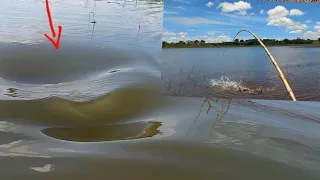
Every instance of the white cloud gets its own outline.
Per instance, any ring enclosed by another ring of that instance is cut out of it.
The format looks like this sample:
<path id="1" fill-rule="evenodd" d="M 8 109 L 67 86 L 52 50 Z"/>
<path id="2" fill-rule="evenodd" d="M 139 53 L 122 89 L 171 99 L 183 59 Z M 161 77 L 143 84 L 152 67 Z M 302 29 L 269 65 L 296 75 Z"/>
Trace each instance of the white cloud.
<path id="1" fill-rule="evenodd" d="M 171 37 L 169 38 L 165 37 L 164 36 L 163 41 L 172 42 L 176 42 L 177 41 L 177 37 Z"/>
<path id="2" fill-rule="evenodd" d="M 281 6 L 277 6 L 273 9 L 271 9 L 266 13 L 269 15 L 268 19 L 274 19 L 281 18 L 287 16 L 289 12 L 285 7 Z"/>
<path id="3" fill-rule="evenodd" d="M 194 29 L 191 29 L 187 30 L 191 32 L 192 31 L 196 31 Z"/>
<path id="4" fill-rule="evenodd" d="M 165 31 L 163 34 L 166 36 L 163 36 L 163 41 L 169 42 L 176 42 L 183 41 L 187 42 L 188 41 L 192 41 L 199 40 L 199 41 L 203 40 L 207 42 L 212 43 L 228 42 L 232 41 L 232 38 L 224 34 L 216 35 L 217 32 L 215 31 L 208 31 L 207 34 L 209 35 L 202 35 L 192 36 L 188 36 L 188 33 L 186 32 L 173 32 Z"/>
<path id="5" fill-rule="evenodd" d="M 208 31 L 208 35 L 215 35 L 217 33 L 214 31 Z"/>
<path id="6" fill-rule="evenodd" d="M 206 6 L 210 7 L 214 5 L 214 3 L 209 1 L 206 5 Z"/>
<path id="7" fill-rule="evenodd" d="M 240 11 L 236 14 L 244 16 L 245 15 L 248 13 L 245 11 Z"/>
<path id="8" fill-rule="evenodd" d="M 268 22 L 267 25 L 272 26 L 278 26 L 287 27 L 286 30 L 286 32 L 293 33 L 302 33 L 302 31 L 308 29 L 308 26 L 299 22 L 296 22 L 285 16 L 289 15 L 289 12 L 285 7 L 281 6 L 277 6 L 274 8 L 269 10 L 267 13 L 269 15 L 267 19 Z M 290 11 L 290 15 L 295 15 L 302 14 L 303 12 L 297 9 L 293 9 Z"/>
<path id="9" fill-rule="evenodd" d="M 200 17 L 168 17 L 170 18 L 165 18 L 165 21 L 169 21 L 185 25 L 190 26 L 196 26 L 212 24 L 216 24 L 231 25 L 235 25 L 229 23 L 221 22 L 213 20 Z"/>
<path id="10" fill-rule="evenodd" d="M 215 43 L 228 42 L 232 41 L 232 38 L 223 34 L 222 34 L 218 36 L 208 36 L 204 35 L 200 36 L 196 36 L 188 37 L 189 36 L 181 37 L 165 37 L 164 36 L 163 41 L 172 42 L 176 42 L 183 41 L 187 42 L 188 41 L 192 41 L 199 40 L 199 41 L 203 40 L 209 43 Z"/>
<path id="11" fill-rule="evenodd" d="M 179 6 L 178 5 L 177 9 L 186 10 L 186 8 Z"/>
<path id="12" fill-rule="evenodd" d="M 309 20 L 306 20 L 305 23 L 311 23 L 312 22 L 310 18 Z"/>
<path id="13" fill-rule="evenodd" d="M 239 21 L 241 22 L 245 21 L 249 21 L 253 22 L 252 21 L 261 23 L 265 23 L 265 19 L 264 17 L 256 16 L 240 16 L 235 14 L 225 13 L 221 13 L 221 15 L 229 17 L 233 19 L 241 20 Z"/>
<path id="14" fill-rule="evenodd" d="M 272 18 L 267 20 L 269 20 L 267 25 L 272 26 L 292 26 L 296 23 L 294 21 L 289 18 L 285 17 L 281 17 L 279 18 Z"/>
<path id="15" fill-rule="evenodd" d="M 166 36 L 176 36 L 176 33 L 174 32 L 170 32 L 167 31 L 163 32 L 163 35 Z"/>
<path id="16" fill-rule="evenodd" d="M 189 34 L 186 32 L 172 32 L 167 31 L 163 32 L 163 35 L 166 37 L 170 37 L 170 38 L 178 36 L 183 37 L 187 36 Z"/>
<path id="17" fill-rule="evenodd" d="M 289 33 L 292 33 L 290 34 L 294 33 L 299 34 L 297 33 L 302 33 L 302 30 L 292 30 L 294 31 L 289 31 Z"/>
<path id="18" fill-rule="evenodd" d="M 167 11 L 164 11 L 165 14 L 176 14 L 176 15 L 180 13 L 177 12 Z"/>
<path id="19" fill-rule="evenodd" d="M 317 25 L 320 25 L 320 22 L 316 22 Z"/>
<path id="20" fill-rule="evenodd" d="M 319 38 L 320 38 L 320 31 L 315 32 L 309 31 L 308 31 L 304 33 L 304 36 L 308 37 L 310 39 L 315 40 Z"/>
<path id="21" fill-rule="evenodd" d="M 260 11 L 260 14 L 264 14 L 264 10 L 262 8 Z"/>
<path id="22" fill-rule="evenodd" d="M 314 27 L 315 30 L 320 31 L 320 25 L 318 25 Z"/>
<path id="23" fill-rule="evenodd" d="M 174 0 L 172 1 L 183 3 L 190 4 L 191 2 L 190 1 L 182 0 Z"/>
<path id="24" fill-rule="evenodd" d="M 178 35 L 183 36 L 185 36 L 189 33 L 185 32 L 179 32 Z"/>
<path id="25" fill-rule="evenodd" d="M 299 22 L 295 22 L 295 24 L 291 26 L 289 26 L 287 27 L 287 31 L 298 30 L 304 30 L 308 29 L 308 26 L 306 24 L 302 24 Z"/>
<path id="26" fill-rule="evenodd" d="M 210 41 L 215 42 L 228 42 L 232 41 L 232 38 L 228 36 L 224 35 L 221 35 L 216 38 L 212 38 L 208 40 Z"/>
<path id="27" fill-rule="evenodd" d="M 305 13 L 298 9 L 294 9 L 290 10 L 290 13 L 288 13 L 292 16 L 299 16 L 305 14 Z"/>
<path id="28" fill-rule="evenodd" d="M 254 15 L 256 13 L 251 13 L 248 15 Z"/>
<path id="29" fill-rule="evenodd" d="M 226 2 L 220 3 L 218 7 L 216 8 L 221 8 L 222 12 L 227 12 L 240 11 L 240 13 L 243 13 L 252 8 L 250 3 L 248 3 L 243 1 L 240 1 L 232 3 Z"/>

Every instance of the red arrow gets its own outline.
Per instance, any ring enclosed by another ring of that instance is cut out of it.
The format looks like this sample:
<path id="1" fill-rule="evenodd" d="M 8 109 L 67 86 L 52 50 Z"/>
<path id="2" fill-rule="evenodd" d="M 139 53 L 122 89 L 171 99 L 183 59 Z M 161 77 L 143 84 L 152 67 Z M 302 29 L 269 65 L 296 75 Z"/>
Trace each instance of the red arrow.
<path id="1" fill-rule="evenodd" d="M 48 1 L 50 0 L 46 0 L 46 9 L 48 16 L 50 26 L 53 38 L 51 38 L 49 35 L 45 34 L 44 34 L 51 42 L 55 47 L 58 51 L 60 43 L 60 42 L 62 31 L 62 26 L 58 26 L 58 30 L 59 29 L 57 41 L 56 42 L 52 39 L 55 38 L 56 36 L 56 34 L 53 26 L 51 14 L 49 6 L 49 2 Z"/>

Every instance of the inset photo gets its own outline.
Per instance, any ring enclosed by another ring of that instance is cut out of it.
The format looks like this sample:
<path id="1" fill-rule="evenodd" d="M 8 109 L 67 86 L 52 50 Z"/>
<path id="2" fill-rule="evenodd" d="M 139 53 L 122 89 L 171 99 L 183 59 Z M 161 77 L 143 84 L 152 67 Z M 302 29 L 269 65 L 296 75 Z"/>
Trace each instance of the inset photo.
<path id="1" fill-rule="evenodd" d="M 280 100 L 284 99 L 293 100 L 320 101 L 320 65 L 319 61 L 320 51 L 320 18 L 318 11 L 320 4 L 304 2 L 279 2 L 228 0 L 221 1 L 187 0 L 166 0 L 164 8 L 163 47 L 164 74 L 170 79 L 189 78 L 184 81 L 184 90 L 182 94 L 186 96 L 203 96 L 213 93 L 217 96 L 244 98 L 273 99 Z M 178 81 L 169 81 L 178 87 L 182 86 Z M 171 85 L 171 93 L 176 94 Z"/>

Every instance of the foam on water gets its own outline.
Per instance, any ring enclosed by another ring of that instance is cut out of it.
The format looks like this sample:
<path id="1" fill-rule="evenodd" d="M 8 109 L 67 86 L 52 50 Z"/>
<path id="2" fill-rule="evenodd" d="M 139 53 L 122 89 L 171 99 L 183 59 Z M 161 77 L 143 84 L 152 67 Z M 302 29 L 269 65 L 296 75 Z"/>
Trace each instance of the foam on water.
<path id="1" fill-rule="evenodd" d="M 241 79 L 240 81 L 233 81 L 229 79 L 229 78 L 225 76 L 221 76 L 220 79 L 212 79 L 211 81 L 211 85 L 214 87 L 219 87 L 223 89 L 239 90 L 237 89 L 241 88 L 244 88 L 242 84 L 242 83 Z"/>
<path id="2" fill-rule="evenodd" d="M 211 79 L 211 86 L 215 88 L 217 88 L 221 91 L 230 91 L 234 93 L 249 94 L 256 95 L 268 92 L 271 92 L 275 90 L 275 88 L 271 86 L 272 87 L 268 86 L 264 85 L 265 86 L 255 84 L 251 82 L 246 81 L 241 79 L 239 80 L 232 80 L 228 77 L 224 76 L 222 76 L 218 79 Z M 230 94 L 231 96 L 233 95 L 231 94 Z"/>

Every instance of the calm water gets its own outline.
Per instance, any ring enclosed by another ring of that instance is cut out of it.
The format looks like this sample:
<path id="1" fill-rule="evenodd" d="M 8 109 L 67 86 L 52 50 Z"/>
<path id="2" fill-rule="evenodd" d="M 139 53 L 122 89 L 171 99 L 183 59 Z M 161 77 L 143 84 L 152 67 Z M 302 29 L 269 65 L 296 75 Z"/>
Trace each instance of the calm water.
<path id="1" fill-rule="evenodd" d="M 182 92 L 183 95 L 196 96 L 202 96 L 212 93 L 218 96 L 222 96 L 242 98 L 277 99 L 289 99 L 287 92 L 277 72 L 262 47 L 246 47 L 244 48 L 221 48 L 199 49 L 163 49 L 163 56 L 164 64 L 163 73 L 164 79 L 172 79 L 172 86 L 176 85 L 175 88 L 167 89 L 170 93 L 176 92 L 177 85 L 181 84 L 181 81 L 185 82 L 186 76 L 191 75 L 183 85 L 186 92 Z M 291 86 L 298 100 L 305 101 L 320 101 L 320 48 L 284 47 L 269 47 L 269 49 L 277 61 Z M 239 87 L 243 89 L 247 87 L 251 91 L 243 92 L 239 91 Z M 183 71 L 181 74 L 181 67 Z"/>
<path id="2" fill-rule="evenodd" d="M 191 64 L 169 60 L 161 57 L 161 42 L 163 3 L 148 1 L 104 1 L 54 0 L 50 1 L 54 26 L 63 25 L 63 31 L 60 48 L 57 52 L 42 34 L 50 32 L 45 10 L 45 1 L 27 0 L 7 0 L 1 3 L 0 60 L 0 169 L 1 179 L 90 179 L 230 179 L 319 179 L 320 155 L 319 104 L 312 102 L 298 102 L 293 104 L 289 101 L 235 100 L 212 98 L 204 103 L 204 98 L 162 96 L 161 68 L 169 62 L 177 63 L 170 68 L 187 68 Z M 180 52 L 181 57 L 186 52 Z M 207 71 L 212 69 L 207 65 Z"/>

